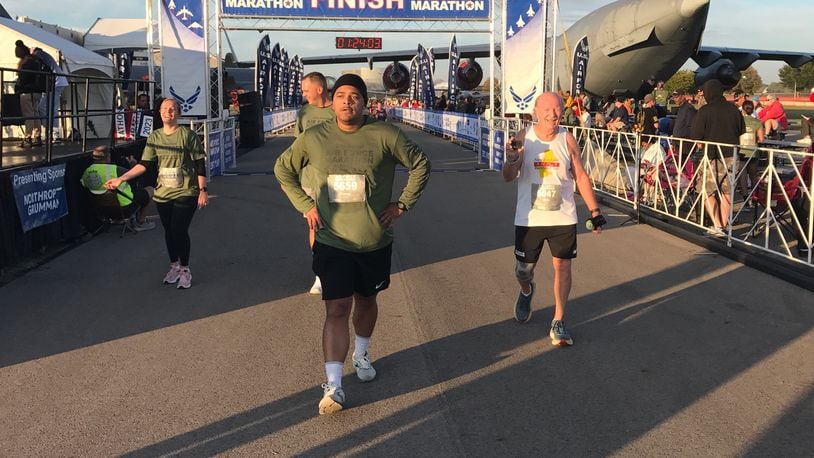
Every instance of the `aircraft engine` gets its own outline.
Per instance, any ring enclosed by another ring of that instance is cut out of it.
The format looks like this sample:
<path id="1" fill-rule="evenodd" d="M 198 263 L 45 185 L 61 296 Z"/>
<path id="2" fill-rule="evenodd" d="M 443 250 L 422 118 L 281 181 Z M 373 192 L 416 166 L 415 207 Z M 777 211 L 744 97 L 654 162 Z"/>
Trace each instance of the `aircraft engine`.
<path id="1" fill-rule="evenodd" d="M 741 73 L 730 59 L 721 59 L 706 67 L 700 68 L 696 71 L 695 80 L 696 87 L 701 87 L 707 81 L 711 79 L 717 79 L 721 82 L 724 89 L 727 90 L 735 86 L 739 81 L 741 77 Z"/>
<path id="2" fill-rule="evenodd" d="M 474 89 L 480 85 L 483 78 L 483 70 L 479 64 L 472 58 L 462 60 L 458 66 L 456 79 L 460 89 L 468 91 Z"/>
<path id="3" fill-rule="evenodd" d="M 382 80 L 384 87 L 389 91 L 398 94 L 406 92 L 409 86 L 410 82 L 409 70 L 406 66 L 398 62 L 394 62 L 386 67 L 383 73 Z"/>

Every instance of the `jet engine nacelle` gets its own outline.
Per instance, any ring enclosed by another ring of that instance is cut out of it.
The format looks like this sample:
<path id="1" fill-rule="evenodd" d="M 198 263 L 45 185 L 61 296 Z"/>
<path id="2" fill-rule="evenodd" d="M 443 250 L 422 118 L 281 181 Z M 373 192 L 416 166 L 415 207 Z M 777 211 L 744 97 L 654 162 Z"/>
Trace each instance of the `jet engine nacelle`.
<path id="1" fill-rule="evenodd" d="M 700 68 L 696 71 L 695 80 L 696 87 L 701 87 L 707 81 L 713 79 L 718 79 L 725 90 L 730 89 L 738 83 L 741 77 L 741 73 L 730 59 L 721 59 L 706 67 Z"/>
<path id="2" fill-rule="evenodd" d="M 471 59 L 464 59 L 459 63 L 456 74 L 456 80 L 460 89 L 468 91 L 476 88 L 480 85 L 483 78 L 483 70 L 479 64 L 475 60 L 470 58 Z"/>
<path id="3" fill-rule="evenodd" d="M 382 80 L 384 86 L 387 90 L 398 94 L 406 92 L 409 87 L 410 79 L 408 67 L 398 62 L 394 62 L 386 67 L 383 73 Z"/>

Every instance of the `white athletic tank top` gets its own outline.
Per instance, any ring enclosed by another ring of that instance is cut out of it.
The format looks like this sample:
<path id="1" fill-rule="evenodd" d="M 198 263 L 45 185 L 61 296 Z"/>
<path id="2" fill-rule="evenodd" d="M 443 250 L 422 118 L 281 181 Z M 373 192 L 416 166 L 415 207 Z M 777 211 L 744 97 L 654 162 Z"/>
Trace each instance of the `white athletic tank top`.
<path id="1" fill-rule="evenodd" d="M 515 225 L 528 227 L 569 225 L 577 223 L 577 215 L 574 197 L 575 183 L 572 175 L 570 155 L 568 151 L 566 130 L 560 126 L 554 139 L 550 141 L 543 141 L 538 138 L 532 125 L 526 130 L 523 161 L 519 174 Z"/>

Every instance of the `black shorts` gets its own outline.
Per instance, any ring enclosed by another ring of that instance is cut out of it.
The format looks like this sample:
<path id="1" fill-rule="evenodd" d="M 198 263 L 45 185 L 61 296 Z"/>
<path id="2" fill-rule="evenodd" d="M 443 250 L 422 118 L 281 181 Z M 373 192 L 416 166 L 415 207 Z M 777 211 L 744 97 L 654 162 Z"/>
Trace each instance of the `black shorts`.
<path id="1" fill-rule="evenodd" d="M 388 288 L 390 281 L 390 276 L 392 244 L 371 252 L 360 253 L 347 251 L 317 242 L 314 242 L 312 268 L 314 273 L 321 278 L 323 300 L 339 299 L 351 296 L 356 293 L 364 297 L 370 297 Z"/>
<path id="2" fill-rule="evenodd" d="M 553 257 L 563 259 L 572 259 L 576 257 L 577 251 L 576 225 L 565 225 L 563 226 L 539 226 L 535 227 L 515 226 L 515 253 L 517 261 L 528 263 L 536 263 L 539 258 L 545 241 L 547 240 Z"/>

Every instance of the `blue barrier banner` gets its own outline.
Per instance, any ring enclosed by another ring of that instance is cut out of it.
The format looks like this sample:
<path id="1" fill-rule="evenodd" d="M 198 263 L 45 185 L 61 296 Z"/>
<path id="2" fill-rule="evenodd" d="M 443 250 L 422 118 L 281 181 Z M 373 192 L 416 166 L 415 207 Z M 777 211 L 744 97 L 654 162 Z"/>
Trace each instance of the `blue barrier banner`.
<path id="1" fill-rule="evenodd" d="M 391 21 L 422 19 L 453 21 L 454 20 L 480 20 L 487 21 L 489 17 L 489 1 L 485 0 L 281 0 L 221 0 L 223 16 L 274 17 L 320 19 L 334 18 L 341 19 L 375 18 Z"/>
<path id="2" fill-rule="evenodd" d="M 479 164 L 489 164 L 490 137 L 490 131 L 488 127 L 481 127 L 480 131 L 479 150 Z"/>
<path id="3" fill-rule="evenodd" d="M 222 174 L 221 146 L 220 143 L 220 131 L 217 131 L 208 133 L 207 145 L 206 145 L 208 153 L 210 176 L 218 176 Z"/>
<path id="4" fill-rule="evenodd" d="M 502 170 L 503 165 L 504 161 L 505 151 L 505 132 L 500 130 L 495 130 L 493 133 L 493 149 L 494 155 L 491 168 L 495 170 Z"/>
<path id="5" fill-rule="evenodd" d="M 264 125 L 264 132 L 275 132 L 288 127 L 296 122 L 297 109 L 288 109 L 284 110 L 280 110 L 272 112 L 268 112 L 264 113 L 263 121 Z"/>
<path id="6" fill-rule="evenodd" d="M 58 220 L 68 214 L 68 209 L 66 195 L 64 187 L 65 163 L 54 166 L 30 169 L 10 174 L 15 200 L 23 231 L 26 232 L 32 229 Z"/>
<path id="7" fill-rule="evenodd" d="M 235 149 L 234 134 L 234 127 L 224 130 L 223 135 L 223 155 L 224 161 L 223 168 L 228 169 L 233 168 L 237 166 L 236 161 Z"/>

